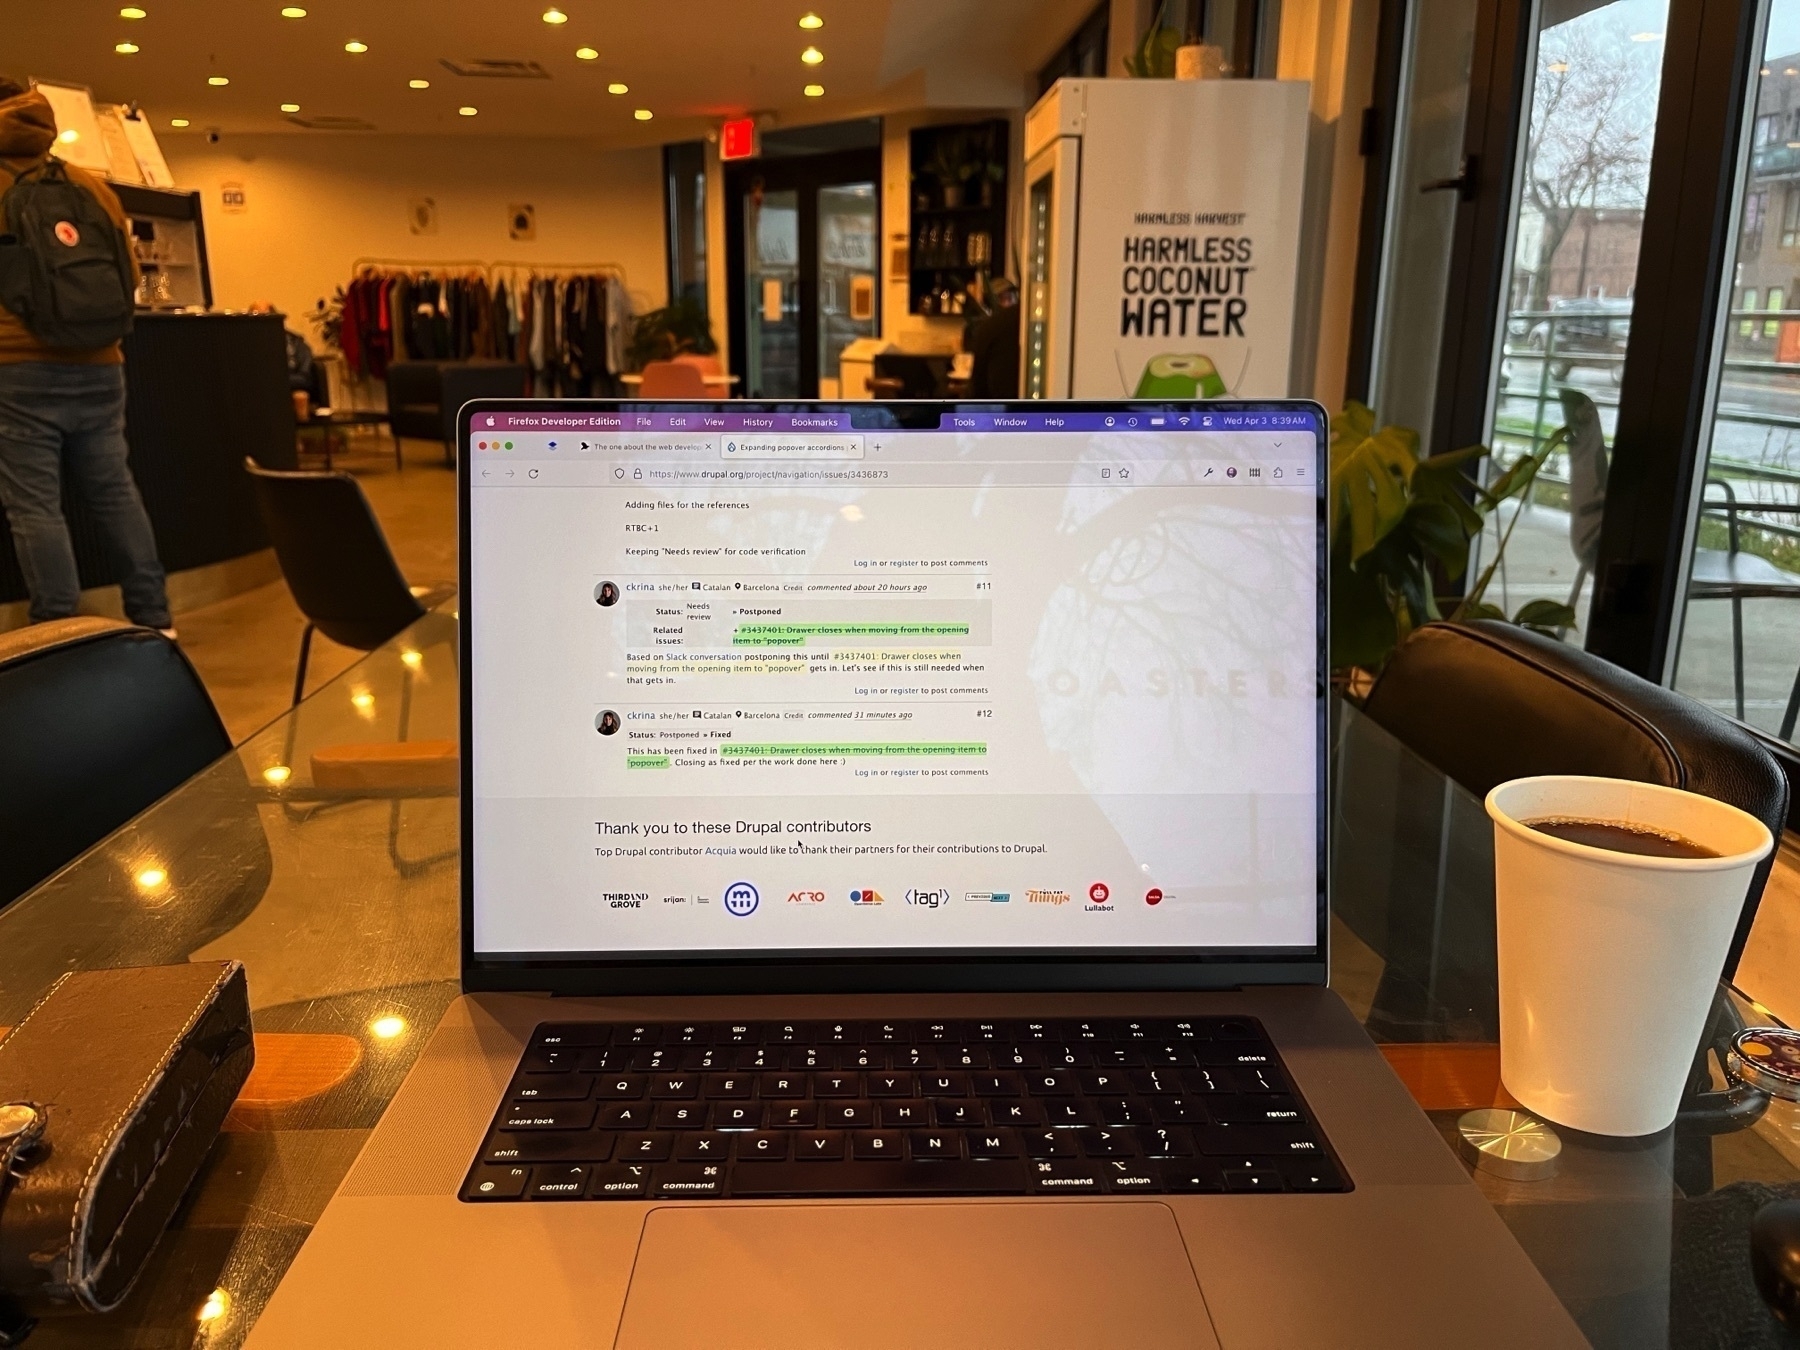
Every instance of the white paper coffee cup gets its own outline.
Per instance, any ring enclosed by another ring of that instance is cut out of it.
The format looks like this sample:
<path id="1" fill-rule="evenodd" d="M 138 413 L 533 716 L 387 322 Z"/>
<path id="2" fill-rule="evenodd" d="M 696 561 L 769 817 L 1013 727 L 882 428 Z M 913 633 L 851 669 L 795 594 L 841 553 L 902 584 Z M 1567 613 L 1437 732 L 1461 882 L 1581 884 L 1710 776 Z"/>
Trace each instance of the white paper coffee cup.
<path id="1" fill-rule="evenodd" d="M 1496 915 L 1502 1083 L 1527 1109 L 1553 1122 L 1596 1134 L 1632 1137 L 1658 1132 L 1673 1123 L 1755 866 L 1775 844 L 1767 826 L 1744 811 L 1712 798 L 1661 786 L 1598 777 L 1544 776 L 1509 781 L 1490 791 L 1485 805 L 1495 824 Z M 1621 823 L 1679 835 L 1721 854 L 1704 858 L 1663 858 L 1616 852 L 1558 839 L 1524 825 L 1524 821 L 1565 818 Z"/>

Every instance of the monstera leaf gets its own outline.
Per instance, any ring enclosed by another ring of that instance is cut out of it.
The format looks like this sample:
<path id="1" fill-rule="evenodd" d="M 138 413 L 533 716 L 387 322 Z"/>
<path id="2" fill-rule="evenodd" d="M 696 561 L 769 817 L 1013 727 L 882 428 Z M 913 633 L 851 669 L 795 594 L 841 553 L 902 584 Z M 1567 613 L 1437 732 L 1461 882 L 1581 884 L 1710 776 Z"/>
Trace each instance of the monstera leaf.
<path id="1" fill-rule="evenodd" d="M 1411 479 L 1418 464 L 1418 433 L 1399 427 L 1376 428 L 1372 411 L 1353 400 L 1333 423 L 1329 485 L 1331 504 L 1330 535 L 1334 543 L 1347 527 L 1349 534 L 1349 562 L 1355 566 L 1407 515 Z"/>

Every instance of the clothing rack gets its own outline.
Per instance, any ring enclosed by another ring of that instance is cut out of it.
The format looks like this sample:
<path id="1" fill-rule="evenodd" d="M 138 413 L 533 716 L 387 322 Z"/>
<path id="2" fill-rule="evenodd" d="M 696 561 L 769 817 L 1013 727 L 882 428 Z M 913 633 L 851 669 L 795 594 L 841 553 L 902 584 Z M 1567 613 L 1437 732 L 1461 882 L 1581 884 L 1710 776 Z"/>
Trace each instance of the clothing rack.
<path id="1" fill-rule="evenodd" d="M 622 285 L 627 282 L 625 267 L 615 262 L 585 263 L 551 263 L 532 261 L 498 260 L 432 260 L 361 257 L 352 262 L 351 271 L 353 275 L 367 269 L 402 269 L 412 271 L 452 273 L 477 272 L 491 282 L 495 273 L 502 270 L 514 273 L 522 271 L 545 275 L 559 274 L 580 275 L 604 275 L 617 279 Z"/>

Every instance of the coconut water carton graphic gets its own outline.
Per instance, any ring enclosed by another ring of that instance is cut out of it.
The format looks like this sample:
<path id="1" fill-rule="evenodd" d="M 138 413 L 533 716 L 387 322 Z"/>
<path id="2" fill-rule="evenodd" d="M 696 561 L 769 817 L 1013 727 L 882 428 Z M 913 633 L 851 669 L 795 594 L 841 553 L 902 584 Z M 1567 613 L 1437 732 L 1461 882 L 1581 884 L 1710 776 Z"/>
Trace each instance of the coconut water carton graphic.
<path id="1" fill-rule="evenodd" d="M 1132 396 L 1143 399 L 1187 400 L 1221 398 L 1228 394 L 1228 390 L 1213 361 L 1205 354 L 1163 354 L 1152 357 L 1145 366 Z"/>

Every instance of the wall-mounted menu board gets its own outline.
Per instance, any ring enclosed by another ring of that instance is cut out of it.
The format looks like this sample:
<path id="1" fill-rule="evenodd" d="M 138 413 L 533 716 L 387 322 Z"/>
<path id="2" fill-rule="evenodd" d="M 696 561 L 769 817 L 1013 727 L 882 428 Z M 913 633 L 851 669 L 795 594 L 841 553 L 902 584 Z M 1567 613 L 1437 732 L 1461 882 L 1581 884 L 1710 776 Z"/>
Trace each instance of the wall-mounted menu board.
<path id="1" fill-rule="evenodd" d="M 57 124 L 58 136 L 51 151 L 65 161 L 105 176 L 110 173 L 111 163 L 105 137 L 88 88 L 33 79 L 33 87 L 49 101 Z"/>

